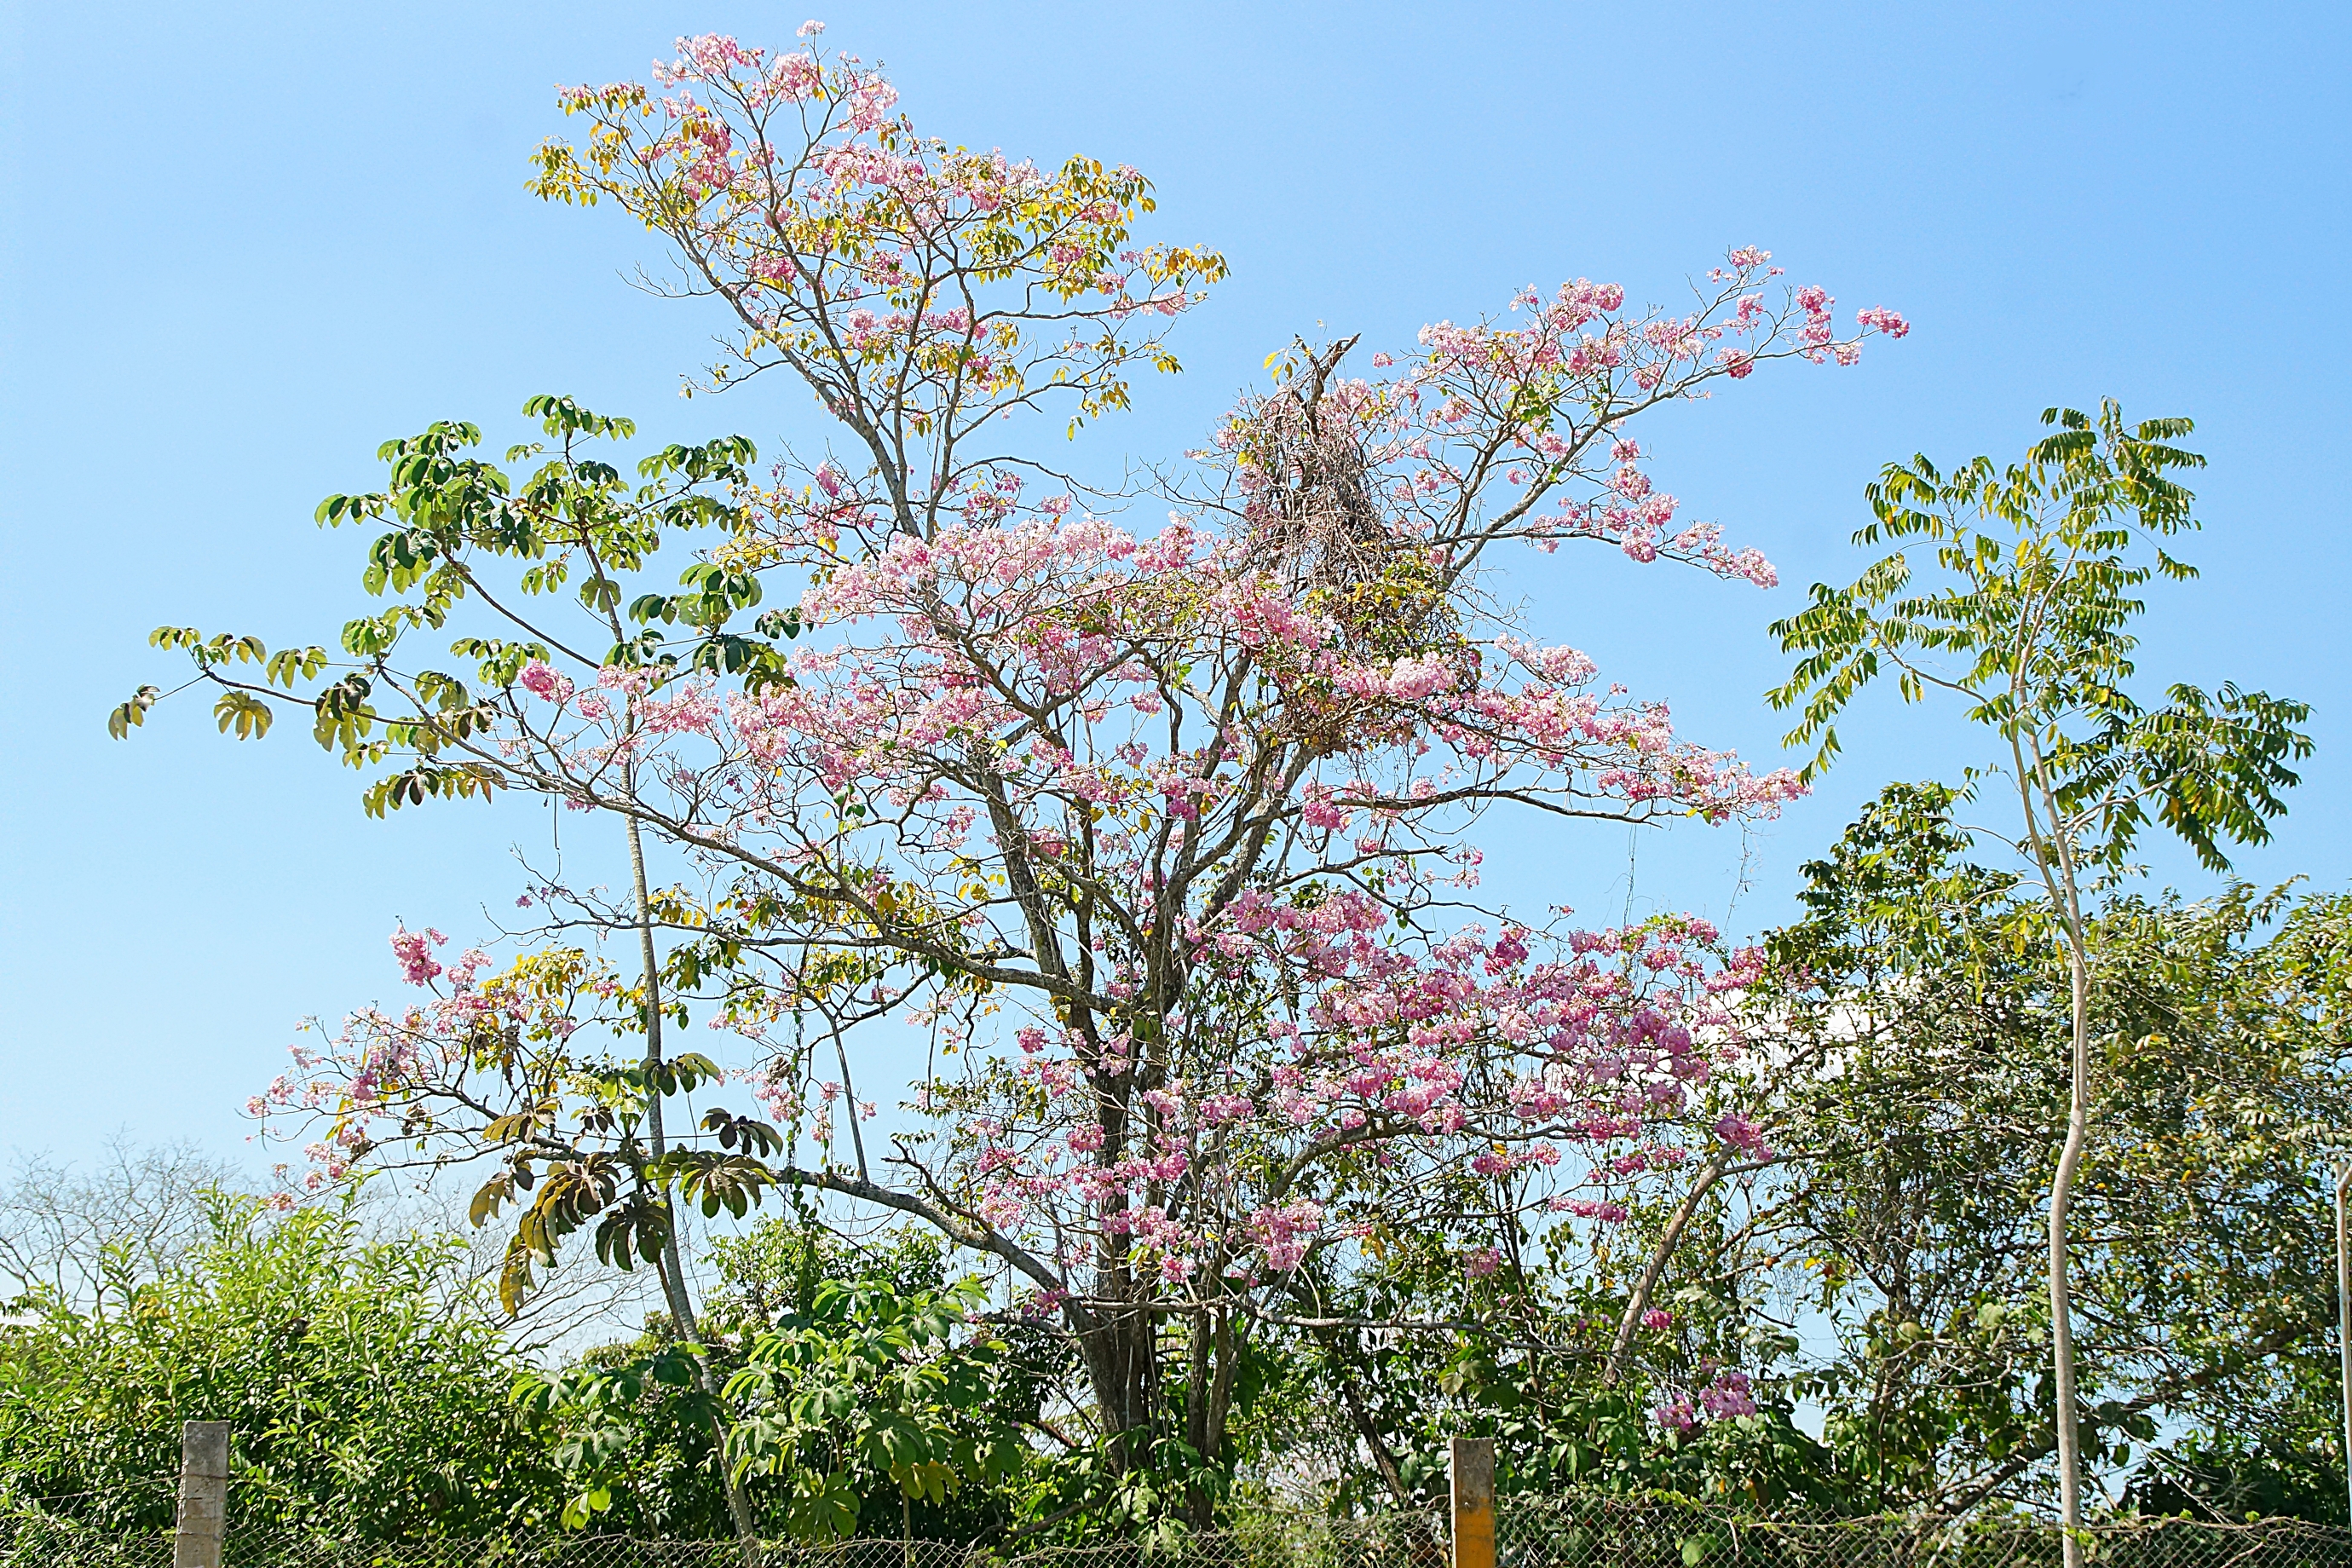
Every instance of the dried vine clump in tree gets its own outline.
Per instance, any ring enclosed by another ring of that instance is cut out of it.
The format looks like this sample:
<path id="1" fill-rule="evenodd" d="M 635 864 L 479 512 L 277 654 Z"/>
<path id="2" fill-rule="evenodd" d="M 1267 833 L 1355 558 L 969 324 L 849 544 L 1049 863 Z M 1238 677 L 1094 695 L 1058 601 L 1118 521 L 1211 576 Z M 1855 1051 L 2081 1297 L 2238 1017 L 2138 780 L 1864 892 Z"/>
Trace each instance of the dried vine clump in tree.
<path id="1" fill-rule="evenodd" d="M 1301 340 L 1282 364 L 1276 391 L 1244 405 L 1234 426 L 1235 458 L 1246 498 L 1243 565 L 1273 579 L 1302 608 L 1333 624 L 1339 645 L 1351 655 L 1399 658 L 1464 647 L 1457 616 L 1428 545 L 1391 523 L 1380 496 L 1378 468 L 1364 446 L 1373 404 L 1390 395 L 1388 389 L 1362 381 L 1333 381 L 1334 369 L 1359 340 L 1352 335 L 1313 352 Z"/>

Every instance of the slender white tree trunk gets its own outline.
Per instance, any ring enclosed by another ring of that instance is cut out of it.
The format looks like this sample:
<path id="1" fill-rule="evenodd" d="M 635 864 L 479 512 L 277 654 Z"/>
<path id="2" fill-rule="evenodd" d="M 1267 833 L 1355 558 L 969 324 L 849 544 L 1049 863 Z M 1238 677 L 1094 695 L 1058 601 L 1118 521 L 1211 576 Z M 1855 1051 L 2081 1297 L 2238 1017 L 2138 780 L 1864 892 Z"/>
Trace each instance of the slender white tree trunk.
<path id="1" fill-rule="evenodd" d="M 2049 1283 L 2052 1321 L 2055 1429 L 2065 1568 L 2081 1568 L 2082 1546 L 2076 1533 L 2082 1528 L 2081 1465 L 2074 1352 L 2072 1333 L 2068 1232 L 2073 1189 L 2087 1135 L 2089 1072 L 2087 974 L 2076 924 L 2070 919 L 2069 955 L 2072 998 L 2071 1093 L 2067 1131 L 2052 1186 L 2049 1216 Z"/>
<path id="2" fill-rule="evenodd" d="M 643 1066 L 649 1075 L 663 1064 L 662 1002 L 648 886 L 639 823 L 630 816 L 625 821 L 641 958 L 646 1036 Z M 657 1197 L 667 1215 L 669 1237 L 656 1265 L 677 1334 L 685 1341 L 699 1342 L 698 1324 L 683 1273 L 679 1232 L 681 1220 L 666 1189 Z M 758 1563 L 759 1538 L 744 1490 L 728 1456 L 724 1418 L 714 1416 L 718 1460 L 729 1511 L 750 1565 Z M 646 1128 L 648 1146 L 656 1160 L 666 1152 L 662 1094 L 649 1080 L 646 1090 Z M 698 1381 L 717 1409 L 722 1408 L 719 1385 L 707 1358 L 698 1358 Z M 627 784 L 634 792 L 634 769 Z"/>
<path id="3" fill-rule="evenodd" d="M 2065 938 L 2070 978 L 2070 1090 L 2067 1131 L 2051 1187 L 2048 1233 L 2054 1433 L 2059 1478 L 2063 1568 L 2083 1568 L 2080 1435 L 2069 1272 L 2069 1224 L 2074 1186 L 2087 1139 L 2090 1097 L 2089 1026 L 2090 989 L 2089 962 L 2073 845 L 2038 742 L 2029 763 L 2022 737 L 2012 731 L 2011 741 L 2030 850 Z M 2037 796 L 2048 827 L 2037 820 Z"/>
<path id="4" fill-rule="evenodd" d="M 2347 1469 L 2347 1498 L 2352 1498 L 2352 1237 L 2347 1237 L 2347 1186 L 2352 1186 L 2352 1162 L 2347 1162 L 2335 1172 L 2334 1194 L 2338 1311 L 2339 1366 L 2343 1415 L 2344 1454 Z"/>

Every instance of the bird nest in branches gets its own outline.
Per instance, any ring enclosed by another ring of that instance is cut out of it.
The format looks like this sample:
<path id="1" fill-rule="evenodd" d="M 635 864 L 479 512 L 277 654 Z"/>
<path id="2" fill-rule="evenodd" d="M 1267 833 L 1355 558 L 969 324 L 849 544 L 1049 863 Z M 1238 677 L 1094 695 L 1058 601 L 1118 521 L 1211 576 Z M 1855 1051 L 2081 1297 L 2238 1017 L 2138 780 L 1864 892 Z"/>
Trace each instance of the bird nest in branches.
<path id="1" fill-rule="evenodd" d="M 1454 663 L 1475 658 L 1460 628 L 1460 613 L 1446 574 L 1425 543 L 1391 522 L 1360 432 L 1360 403 L 1370 392 L 1359 384 L 1334 384 L 1331 372 L 1357 340 L 1349 338 L 1314 352 L 1300 348 L 1275 391 L 1252 404 L 1241 423 L 1237 456 L 1247 499 L 1241 557 L 1244 568 L 1272 579 L 1298 607 L 1332 624 L 1339 647 L 1353 660 L 1381 663 L 1434 654 Z"/>

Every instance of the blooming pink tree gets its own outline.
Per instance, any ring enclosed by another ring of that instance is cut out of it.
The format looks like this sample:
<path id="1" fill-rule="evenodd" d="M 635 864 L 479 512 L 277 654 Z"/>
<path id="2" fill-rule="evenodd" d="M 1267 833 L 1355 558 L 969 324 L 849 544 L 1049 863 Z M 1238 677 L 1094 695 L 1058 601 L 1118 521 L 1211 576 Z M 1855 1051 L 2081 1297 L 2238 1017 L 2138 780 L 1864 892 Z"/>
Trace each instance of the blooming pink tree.
<path id="1" fill-rule="evenodd" d="M 1355 342 L 1295 348 L 1154 499 L 1170 518 L 1148 531 L 1035 460 L 979 445 L 997 416 L 1064 402 L 1076 419 L 1124 402 L 1133 363 L 1170 364 L 1157 333 L 1223 266 L 1209 253 L 1130 242 L 1145 182 L 1077 159 L 1055 174 L 917 138 L 879 76 L 855 63 L 701 38 L 642 86 L 567 92 L 593 138 L 541 154 L 548 195 L 616 201 L 671 238 L 694 286 L 726 300 L 740 331 L 713 384 L 782 367 L 811 387 L 846 432 L 845 450 L 755 475 L 740 438 L 656 453 L 630 486 L 593 447 L 630 429 L 558 398 L 533 400 L 551 441 L 522 476 L 472 457 L 473 428 L 444 424 L 390 447 L 387 489 L 324 503 L 325 518 L 378 524 L 366 585 L 395 602 L 344 628 L 343 657 L 167 629 L 219 689 L 223 727 L 258 731 L 289 701 L 310 707 L 321 742 L 377 773 L 371 807 L 509 789 L 623 823 L 634 887 L 619 902 L 547 879 L 551 939 L 501 971 L 400 938 L 417 1006 L 365 1015 L 273 1094 L 328 1118 L 327 1158 L 495 1157 L 480 1210 L 518 1202 L 517 1269 L 591 1223 L 608 1254 L 665 1254 L 671 1193 L 736 1208 L 777 1182 L 919 1219 L 1001 1263 L 1010 1286 L 1073 1337 L 1116 1465 L 1168 1438 L 1213 1465 L 1248 1336 L 1301 1312 L 1385 1234 L 1445 1237 L 1473 1289 L 1503 1289 L 1549 1231 L 1611 1224 L 1644 1176 L 1756 1145 L 1754 1128 L 1699 1108 L 1740 1041 L 1727 1003 L 1759 962 L 1691 919 L 1591 933 L 1479 905 L 1473 819 L 1499 808 L 1628 822 L 1767 816 L 1799 786 L 1676 736 L 1664 706 L 1627 699 L 1575 650 L 1523 640 L 1482 592 L 1493 543 L 1590 541 L 1766 584 L 1772 573 L 1654 486 L 1633 422 L 1781 358 L 1851 363 L 1864 337 L 1906 330 L 1891 311 L 1864 311 L 1843 331 L 1822 290 L 1782 288 L 1764 251 L 1735 250 L 1681 311 L 1629 310 L 1622 289 L 1578 280 L 1350 371 Z M 868 1136 L 863 1043 L 883 1020 L 928 1030 L 933 1062 L 886 1148 Z M 714 1110 L 698 1132 L 664 1137 L 662 1103 L 722 1068 L 660 1044 L 697 1007 L 763 1112 Z M 637 942 L 634 979 L 560 931 L 581 922 Z M 647 886 L 646 834 L 693 867 L 672 889 Z M 455 668 L 413 651 L 459 628 Z M 691 551 L 677 591 L 647 583 Z"/>

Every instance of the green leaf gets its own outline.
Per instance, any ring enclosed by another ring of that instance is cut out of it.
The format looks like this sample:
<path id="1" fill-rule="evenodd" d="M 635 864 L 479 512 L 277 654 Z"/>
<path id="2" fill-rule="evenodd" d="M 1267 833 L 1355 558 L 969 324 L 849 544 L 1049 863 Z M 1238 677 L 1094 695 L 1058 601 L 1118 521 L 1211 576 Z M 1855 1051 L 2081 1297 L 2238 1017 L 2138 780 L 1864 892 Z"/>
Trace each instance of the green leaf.
<path id="1" fill-rule="evenodd" d="M 225 734 L 233 732 L 237 740 L 257 739 L 267 734 L 275 715 L 267 703 L 245 691 L 233 689 L 224 693 L 215 703 L 215 711 L 219 731 Z"/>
<path id="2" fill-rule="evenodd" d="M 141 685 L 131 700 L 120 705 L 110 713 L 108 723 L 109 733 L 115 739 L 126 738 L 131 729 L 143 725 L 146 713 L 162 696 L 159 689 L 152 685 Z"/>

